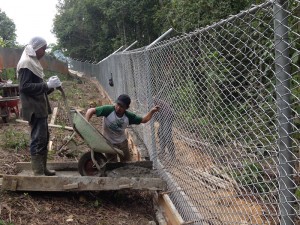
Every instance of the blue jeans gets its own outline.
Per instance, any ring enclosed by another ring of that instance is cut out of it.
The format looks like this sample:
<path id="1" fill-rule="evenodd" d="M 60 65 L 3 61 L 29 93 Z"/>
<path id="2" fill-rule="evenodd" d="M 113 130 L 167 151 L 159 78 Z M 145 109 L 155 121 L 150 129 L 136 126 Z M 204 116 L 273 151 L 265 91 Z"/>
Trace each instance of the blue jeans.
<path id="1" fill-rule="evenodd" d="M 48 122 L 48 118 L 37 118 L 33 115 L 29 124 L 30 124 L 31 128 L 31 134 L 30 153 L 32 155 L 44 155 L 48 153 L 48 148 L 47 150 L 49 138 Z"/>

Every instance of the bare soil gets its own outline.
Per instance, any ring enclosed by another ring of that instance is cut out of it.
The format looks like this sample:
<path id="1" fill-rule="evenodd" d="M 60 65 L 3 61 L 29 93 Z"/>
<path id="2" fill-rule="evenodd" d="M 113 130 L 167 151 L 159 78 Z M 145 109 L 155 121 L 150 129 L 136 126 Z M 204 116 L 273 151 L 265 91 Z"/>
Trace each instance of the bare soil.
<path id="1" fill-rule="evenodd" d="M 5 191 L 0 189 L 0 225 L 26 224 L 39 225 L 43 224 L 47 225 L 58 224 L 97 224 L 102 225 L 111 224 L 142 225 L 151 224 L 151 221 L 155 221 L 155 210 L 152 203 L 153 193 L 146 191 L 131 191 L 127 190 L 115 191 L 66 193 L 36 192 L 13 192 Z M 0 119 L 0 176 L 7 174 L 13 175 L 16 174 L 15 166 L 17 162 L 30 162 L 29 145 L 29 139 L 30 131 L 28 125 L 24 123 L 17 122 L 14 114 L 10 114 L 9 123 L 5 123 Z M 91 106 L 110 103 L 110 101 L 103 93 L 93 79 L 84 78 L 80 78 L 74 75 L 65 76 L 60 75 L 67 98 L 69 107 L 78 109 L 83 113 Z M 78 159 L 81 154 L 89 150 L 89 148 L 79 136 L 75 136 L 75 142 L 72 142 L 63 149 L 63 154 L 59 155 L 58 150 L 64 144 L 71 132 L 63 128 L 50 128 L 50 134 L 52 142 L 52 151 L 49 152 L 49 159 L 55 161 L 73 161 Z M 55 123 L 65 126 L 70 126 L 67 115 L 67 111 L 60 93 L 56 91 L 49 96 L 52 108 L 58 107 L 58 112 Z M 92 118 L 91 122 L 97 129 L 101 130 L 101 124 L 97 118 Z"/>

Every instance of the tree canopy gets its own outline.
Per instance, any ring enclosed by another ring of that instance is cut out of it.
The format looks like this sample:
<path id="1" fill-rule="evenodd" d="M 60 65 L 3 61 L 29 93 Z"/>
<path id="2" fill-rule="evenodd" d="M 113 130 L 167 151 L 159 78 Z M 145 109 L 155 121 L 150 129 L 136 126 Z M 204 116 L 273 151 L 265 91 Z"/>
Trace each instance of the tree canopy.
<path id="1" fill-rule="evenodd" d="M 16 37 L 16 30 L 14 22 L 8 17 L 7 16 L 5 12 L 1 11 L 1 8 L 0 11 L 0 46 L 5 47 L 13 46 L 15 45 Z"/>
<path id="2" fill-rule="evenodd" d="M 236 14 L 250 6 L 253 3 L 258 3 L 261 1 L 245 0 L 228 0 L 224 1 L 216 0 L 188 0 L 190 1 L 182 0 L 165 0 L 161 2 L 160 9 L 156 13 L 156 19 L 157 23 L 162 22 L 164 28 L 168 28 L 172 27 L 181 32 L 190 32 L 198 28 L 200 28 L 218 21 L 224 19 L 230 15 Z"/>
<path id="3" fill-rule="evenodd" d="M 55 17 L 53 31 L 58 39 L 58 45 L 54 50 L 60 48 L 68 56 L 73 58 L 86 60 L 99 61 L 107 56 L 117 49 L 122 46 L 127 47 L 137 39 L 138 43 L 134 48 L 145 46 L 149 44 L 167 30 L 172 27 L 178 32 L 189 32 L 225 18 L 232 14 L 235 14 L 249 7 L 251 3 L 259 3 L 259 0 L 229 0 L 225 1 L 213 0 L 138 0 L 76 0 L 59 0 L 57 7 L 58 12 Z"/>
<path id="4" fill-rule="evenodd" d="M 155 39 L 159 34 L 159 29 L 155 27 L 154 20 L 155 8 L 159 2 L 155 0 L 143 0 L 139 1 L 131 0 L 68 0 L 61 0 L 57 6 L 58 12 L 54 20 L 54 27 L 53 31 L 56 35 L 58 39 L 58 47 L 63 49 L 65 53 L 73 58 L 82 59 L 82 58 L 96 61 L 105 57 L 121 46 L 128 46 L 137 39 L 141 47 Z"/>

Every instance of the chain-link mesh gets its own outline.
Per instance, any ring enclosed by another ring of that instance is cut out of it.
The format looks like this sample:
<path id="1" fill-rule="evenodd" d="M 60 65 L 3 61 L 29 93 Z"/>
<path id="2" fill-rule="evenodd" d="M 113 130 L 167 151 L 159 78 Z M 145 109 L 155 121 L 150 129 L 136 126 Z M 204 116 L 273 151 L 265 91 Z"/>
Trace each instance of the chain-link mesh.
<path id="1" fill-rule="evenodd" d="M 150 155 L 161 175 L 168 183 L 168 193 L 185 222 L 195 224 L 299 224 L 299 200 L 300 196 L 299 177 L 300 106 L 299 102 L 300 90 L 299 54 L 300 46 L 300 0 L 294 0 L 285 5 L 271 2 L 256 6 L 211 26 L 158 43 L 149 49 L 145 48 L 113 54 L 98 64 L 91 64 L 73 61 L 72 68 L 96 77 L 113 100 L 121 93 L 129 94 L 133 101 L 130 110 L 143 115 L 155 104 L 161 105 L 161 111 L 147 124 L 134 127 L 148 148 Z M 113 82 L 113 87 L 109 82 L 110 78 Z"/>

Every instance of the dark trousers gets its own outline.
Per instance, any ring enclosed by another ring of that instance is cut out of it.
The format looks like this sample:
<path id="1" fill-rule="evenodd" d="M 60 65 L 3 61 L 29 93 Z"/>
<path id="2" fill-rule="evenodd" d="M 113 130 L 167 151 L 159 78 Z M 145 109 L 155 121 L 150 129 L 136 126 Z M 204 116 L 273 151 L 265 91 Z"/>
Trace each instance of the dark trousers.
<path id="1" fill-rule="evenodd" d="M 128 141 L 127 138 L 124 142 L 117 144 L 113 144 L 114 147 L 118 148 L 118 149 L 123 151 L 124 155 L 124 156 L 119 155 L 120 161 L 121 162 L 127 162 L 132 160 L 132 156 L 131 158 L 129 147 L 128 145 Z M 106 154 L 107 159 L 111 162 L 116 162 L 118 161 L 117 156 L 117 154 Z"/>
<path id="2" fill-rule="evenodd" d="M 30 151 L 31 155 L 46 155 L 48 152 L 48 144 L 49 138 L 48 121 L 47 117 L 45 118 L 37 118 L 33 115 L 29 124 L 30 124 L 31 128 L 31 136 Z"/>

